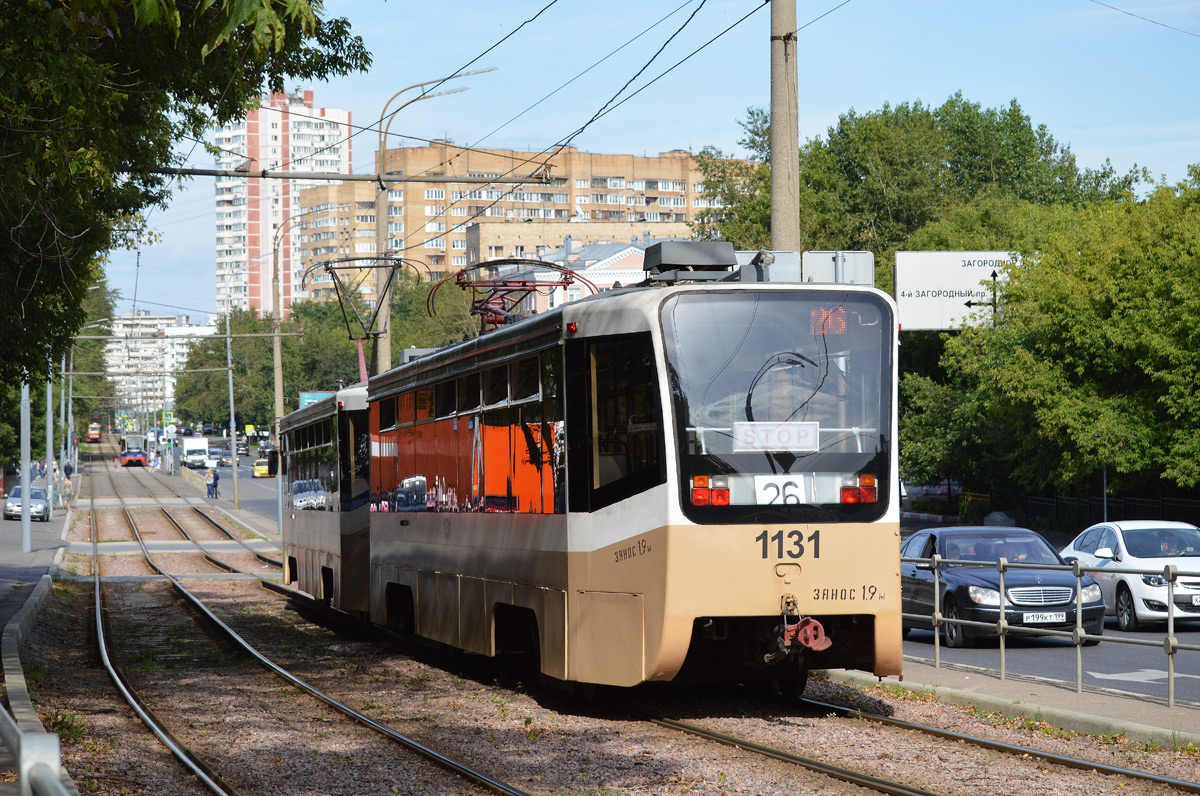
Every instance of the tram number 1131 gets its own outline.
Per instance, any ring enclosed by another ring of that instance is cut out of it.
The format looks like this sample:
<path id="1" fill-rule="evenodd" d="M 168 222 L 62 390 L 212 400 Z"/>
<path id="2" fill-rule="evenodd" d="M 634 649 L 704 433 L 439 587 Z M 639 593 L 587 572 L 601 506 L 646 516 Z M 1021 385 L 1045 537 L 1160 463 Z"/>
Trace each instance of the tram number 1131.
<path id="1" fill-rule="evenodd" d="M 786 532 L 781 530 L 772 534 L 765 530 L 754 539 L 761 544 L 761 554 L 763 559 L 769 559 L 774 552 L 774 558 L 779 559 L 787 558 L 794 559 L 800 559 L 811 549 L 811 558 L 819 558 L 819 544 L 820 530 L 815 530 L 806 540 L 800 530 L 794 530 Z"/>

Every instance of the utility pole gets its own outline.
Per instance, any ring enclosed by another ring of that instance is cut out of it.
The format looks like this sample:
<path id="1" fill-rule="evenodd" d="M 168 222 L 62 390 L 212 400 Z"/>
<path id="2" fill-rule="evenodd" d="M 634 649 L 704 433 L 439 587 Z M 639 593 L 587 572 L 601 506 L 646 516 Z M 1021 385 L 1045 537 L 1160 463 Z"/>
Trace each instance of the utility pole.
<path id="1" fill-rule="evenodd" d="M 240 508 L 238 485 L 238 468 L 239 460 L 236 441 L 236 428 L 234 404 L 233 373 L 231 347 L 231 337 L 232 312 L 225 315 L 229 402 L 229 440 L 231 448 L 231 453 L 234 505 L 235 509 Z M 278 336 L 274 339 L 278 341 Z"/>
<path id="2" fill-rule="evenodd" d="M 796 0 L 771 0 L 770 44 L 771 104 L 770 112 L 771 224 L 771 249 L 778 251 L 800 251 L 798 194 L 799 190 L 798 135 L 798 76 L 796 26 Z"/>
<path id="3" fill-rule="evenodd" d="M 52 364 L 52 359 L 49 364 L 49 373 L 46 384 L 46 487 L 48 516 L 53 518 L 54 492 L 54 465 L 55 461 L 53 447 L 53 408 L 52 391 L 53 387 Z M 60 465 L 60 471 L 65 476 L 65 462 Z"/>
<path id="4" fill-rule="evenodd" d="M 59 426 L 62 428 L 64 436 L 60 451 L 59 461 L 63 464 L 59 466 L 65 465 L 66 459 L 67 438 L 66 427 L 66 368 L 67 364 L 65 352 L 62 356 L 61 364 L 62 368 L 60 390 Z"/>
<path id="5" fill-rule="evenodd" d="M 30 390 L 28 382 L 23 382 L 21 386 L 20 403 L 20 418 L 19 422 L 21 471 L 20 479 L 21 493 L 21 529 L 22 551 L 26 553 L 32 552 L 31 524 L 31 486 L 32 480 L 30 476 L 31 464 L 31 417 Z"/>

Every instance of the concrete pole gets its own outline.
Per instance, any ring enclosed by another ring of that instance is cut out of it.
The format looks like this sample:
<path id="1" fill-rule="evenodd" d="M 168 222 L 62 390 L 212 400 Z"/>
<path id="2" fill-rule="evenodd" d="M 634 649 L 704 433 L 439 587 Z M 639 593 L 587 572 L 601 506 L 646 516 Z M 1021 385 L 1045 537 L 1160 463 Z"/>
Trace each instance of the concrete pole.
<path id="1" fill-rule="evenodd" d="M 796 38 L 796 0 L 771 0 L 770 46 L 771 100 L 770 118 L 771 172 L 771 249 L 779 251 L 800 251 L 798 195 L 799 191 L 798 136 L 798 72 Z"/>
<path id="2" fill-rule="evenodd" d="M 54 481 L 53 468 L 55 461 L 53 446 L 53 402 L 52 397 L 53 379 L 51 375 L 47 380 L 46 389 L 46 479 L 48 514 L 53 518 L 54 492 Z M 62 462 L 60 467 L 64 467 L 66 462 Z M 65 478 L 65 470 L 62 474 Z"/>
<path id="3" fill-rule="evenodd" d="M 273 268 L 272 287 L 273 291 L 272 306 L 273 336 L 272 340 L 273 360 L 274 395 L 274 412 L 276 419 L 284 415 L 281 328 L 281 308 L 279 262 L 279 241 L 276 241 L 273 254 Z M 280 444 L 277 431 L 277 423 L 273 423 L 271 427 L 275 436 L 274 441 L 277 448 Z"/>
<path id="4" fill-rule="evenodd" d="M 379 334 L 375 337 L 376 351 L 376 374 L 384 373 L 391 368 L 390 299 L 390 292 L 384 295 L 384 287 L 387 283 L 388 275 L 387 261 L 382 259 L 387 251 L 387 213 L 388 207 L 387 186 L 382 179 L 386 171 L 384 163 L 386 155 L 381 128 L 380 147 L 377 153 L 377 175 L 379 179 L 375 204 L 376 224 L 376 248 L 377 266 L 375 270 L 376 300 L 379 305 L 376 327 Z M 406 196 L 406 201 L 412 198 Z"/>
<path id="5" fill-rule="evenodd" d="M 21 473 L 20 477 L 21 495 L 21 528 L 22 552 L 32 553 L 31 522 L 30 510 L 31 506 L 30 488 L 32 481 L 30 476 L 31 464 L 31 417 L 30 390 L 28 382 L 23 382 L 21 387 L 19 428 L 20 440 Z"/>
<path id="6" fill-rule="evenodd" d="M 65 463 L 66 459 L 67 440 L 66 425 L 66 391 L 65 389 L 66 355 L 64 354 L 61 361 L 64 381 L 64 384 L 60 386 L 60 396 L 59 425 L 63 432 L 63 441 L 60 450 L 59 460 Z"/>
<path id="7" fill-rule="evenodd" d="M 75 423 L 73 413 L 73 359 L 74 353 L 72 348 L 69 363 L 68 389 L 67 402 L 67 425 L 65 431 L 67 438 L 67 459 L 72 461 L 74 469 L 78 469 L 77 447 L 74 443 L 74 437 Z"/>
<path id="8" fill-rule="evenodd" d="M 232 312 L 226 315 L 226 335 L 228 386 L 229 398 L 229 440 L 231 451 L 234 504 L 235 509 L 240 508 L 238 485 L 238 470 L 239 458 L 236 443 L 236 427 L 234 401 L 233 376 L 231 345 L 231 328 Z"/>

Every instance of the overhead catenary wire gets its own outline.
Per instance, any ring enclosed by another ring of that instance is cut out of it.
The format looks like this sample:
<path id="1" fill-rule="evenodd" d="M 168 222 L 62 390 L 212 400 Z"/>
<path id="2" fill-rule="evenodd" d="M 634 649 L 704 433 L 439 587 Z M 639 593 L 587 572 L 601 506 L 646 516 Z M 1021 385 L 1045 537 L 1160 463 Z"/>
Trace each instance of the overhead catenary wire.
<path id="1" fill-rule="evenodd" d="M 556 4 L 560 0 L 551 0 L 545 5 L 538 12 L 464 64 L 448 76 L 421 93 L 428 93 L 434 91 L 440 86 L 474 64 L 486 55 L 494 50 L 525 27 L 536 20 L 547 10 Z M 306 158 L 310 158 L 346 143 L 354 137 L 363 132 L 370 131 L 380 132 L 380 126 L 392 118 L 400 109 L 398 109 L 379 121 L 379 125 L 370 125 L 357 130 L 349 136 L 333 144 L 282 164 L 281 169 Z"/>
<path id="2" fill-rule="evenodd" d="M 668 74 L 744 22 L 768 4 L 763 2 L 681 59 L 624 99 L 597 113 L 566 140 L 575 137 L 596 121 L 612 112 L 629 100 Z M 542 150 L 531 158 L 522 159 L 500 177 L 506 177 L 514 173 L 520 166 L 533 162 L 542 155 L 559 146 L 563 139 Z M 477 212 L 455 225 L 456 229 L 483 214 L 503 199 L 497 199 L 484 206 Z M 423 245 L 430 238 L 417 243 L 389 251 L 404 252 Z M 447 210 L 456 203 L 447 204 L 441 214 L 431 218 L 445 218 Z M 544 170 L 553 154 L 540 164 Z M 401 242 L 407 242 L 416 231 L 404 237 Z"/>

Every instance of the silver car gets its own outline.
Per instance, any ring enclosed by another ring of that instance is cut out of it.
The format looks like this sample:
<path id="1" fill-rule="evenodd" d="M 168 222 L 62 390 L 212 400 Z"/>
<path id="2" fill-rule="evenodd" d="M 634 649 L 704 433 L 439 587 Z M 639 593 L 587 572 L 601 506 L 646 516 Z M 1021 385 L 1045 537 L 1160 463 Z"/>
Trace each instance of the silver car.
<path id="1" fill-rule="evenodd" d="M 1087 529 L 1060 552 L 1066 561 L 1078 560 L 1085 566 L 1099 568 L 1091 575 L 1101 586 L 1107 615 L 1116 615 L 1120 630 L 1132 631 L 1147 623 L 1168 621 L 1168 587 L 1164 569 L 1171 564 L 1179 572 L 1200 573 L 1200 528 L 1187 523 L 1163 521 L 1121 521 L 1096 524 Z M 1200 619 L 1200 575 L 1180 575 L 1176 580 L 1173 596 L 1176 619 Z M 1144 570 L 1146 574 L 1106 573 L 1106 568 Z"/>
<path id="2" fill-rule="evenodd" d="M 44 487 L 32 486 L 30 490 L 30 515 L 33 520 L 49 521 L 49 510 Z M 16 485 L 9 493 L 5 501 L 4 512 L 5 519 L 20 519 L 22 509 L 22 494 L 21 485 Z"/>

